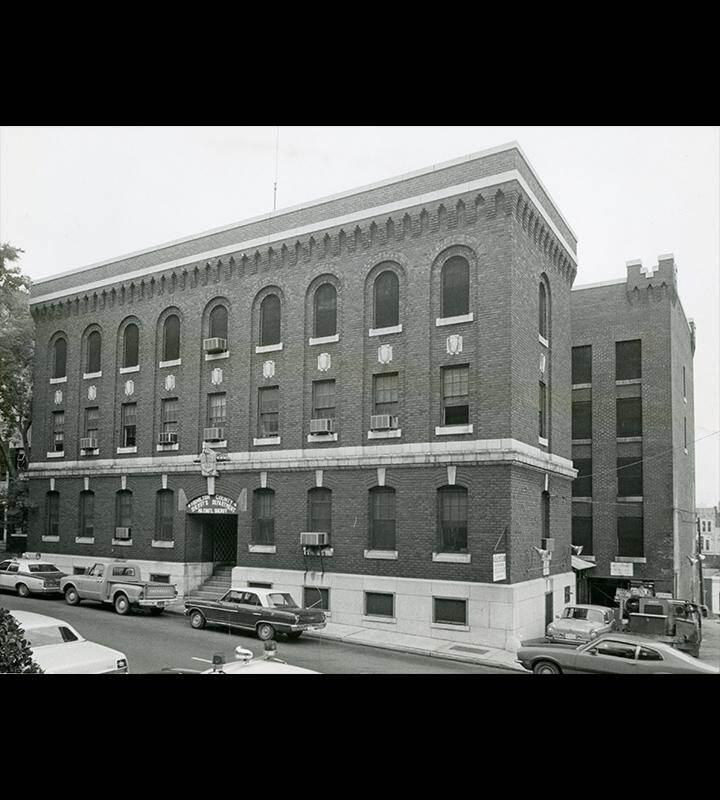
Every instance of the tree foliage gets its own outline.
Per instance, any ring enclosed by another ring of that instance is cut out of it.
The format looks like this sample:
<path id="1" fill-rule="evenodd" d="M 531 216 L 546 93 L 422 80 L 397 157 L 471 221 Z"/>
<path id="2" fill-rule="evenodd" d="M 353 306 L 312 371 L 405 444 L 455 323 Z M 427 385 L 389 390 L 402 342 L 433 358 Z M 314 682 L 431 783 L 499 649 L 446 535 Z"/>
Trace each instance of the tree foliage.
<path id="1" fill-rule="evenodd" d="M 44 672 L 33 660 L 31 648 L 24 636 L 24 632 L 10 612 L 4 608 L 0 607 L 0 673 L 9 674 L 35 674 Z"/>

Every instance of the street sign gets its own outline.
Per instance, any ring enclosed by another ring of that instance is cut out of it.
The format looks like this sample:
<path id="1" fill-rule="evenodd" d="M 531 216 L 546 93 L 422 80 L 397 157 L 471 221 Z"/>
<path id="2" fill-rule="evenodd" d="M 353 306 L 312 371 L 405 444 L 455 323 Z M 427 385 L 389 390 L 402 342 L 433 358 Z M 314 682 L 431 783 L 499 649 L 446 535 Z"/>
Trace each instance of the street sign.
<path id="1" fill-rule="evenodd" d="M 493 553 L 493 582 L 506 580 L 506 553 Z"/>
<path id="2" fill-rule="evenodd" d="M 550 574 L 550 559 L 545 559 L 544 557 L 543 562 L 543 573 L 541 573 L 545 576 Z"/>
<path id="3" fill-rule="evenodd" d="M 611 576 L 632 577 L 633 575 L 633 562 L 610 562 L 610 572 Z"/>

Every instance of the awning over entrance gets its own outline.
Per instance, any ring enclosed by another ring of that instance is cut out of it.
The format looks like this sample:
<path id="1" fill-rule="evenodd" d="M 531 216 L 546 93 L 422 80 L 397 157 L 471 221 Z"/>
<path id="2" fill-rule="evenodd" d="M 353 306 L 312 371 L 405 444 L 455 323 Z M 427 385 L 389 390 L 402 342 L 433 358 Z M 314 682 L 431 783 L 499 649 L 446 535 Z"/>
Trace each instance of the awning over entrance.
<path id="1" fill-rule="evenodd" d="M 572 555 L 572 568 L 576 570 L 582 570 L 592 568 L 596 566 L 596 564 L 592 562 L 584 560 L 577 556 Z"/>

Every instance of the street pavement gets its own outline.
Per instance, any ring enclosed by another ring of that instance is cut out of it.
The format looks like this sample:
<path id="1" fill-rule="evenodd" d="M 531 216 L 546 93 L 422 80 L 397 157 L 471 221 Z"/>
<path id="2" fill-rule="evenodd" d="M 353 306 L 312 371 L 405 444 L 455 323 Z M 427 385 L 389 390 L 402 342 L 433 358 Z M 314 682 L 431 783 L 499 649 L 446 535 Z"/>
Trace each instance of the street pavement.
<path id="1" fill-rule="evenodd" d="M 257 658 L 263 655 L 263 644 L 252 633 L 230 632 L 219 627 L 194 630 L 184 615 L 166 614 L 156 617 L 143 613 L 120 616 L 110 606 L 89 602 L 70 607 L 62 599 L 40 598 L 22 598 L 4 593 L 0 598 L 0 605 L 10 610 L 24 610 L 56 617 L 70 623 L 87 639 L 122 651 L 128 656 L 131 674 L 157 672 L 166 667 L 199 670 L 207 669 L 209 665 L 192 658 L 211 660 L 214 653 L 223 653 L 228 661 L 234 659 L 234 648 L 239 645 L 252 651 Z M 347 674 L 451 674 L 462 675 L 497 674 L 516 674 L 500 667 L 479 665 L 331 640 L 325 638 L 305 636 L 292 642 L 281 637 L 277 642 L 278 656 L 289 663 L 324 673 Z"/>

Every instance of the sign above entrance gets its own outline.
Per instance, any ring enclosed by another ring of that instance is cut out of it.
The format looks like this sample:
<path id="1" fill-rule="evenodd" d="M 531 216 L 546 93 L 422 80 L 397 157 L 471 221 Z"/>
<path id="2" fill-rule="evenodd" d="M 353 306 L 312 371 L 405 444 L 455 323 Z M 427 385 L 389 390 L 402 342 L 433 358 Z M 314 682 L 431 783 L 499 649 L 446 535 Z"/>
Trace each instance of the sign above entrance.
<path id="1" fill-rule="evenodd" d="M 194 499 L 187 504 L 187 513 L 233 514 L 237 514 L 237 503 L 230 498 L 220 495 L 211 495 L 205 494 Z"/>
<path id="2" fill-rule="evenodd" d="M 633 562 L 610 562 L 610 572 L 611 576 L 616 576 L 633 577 Z"/>

